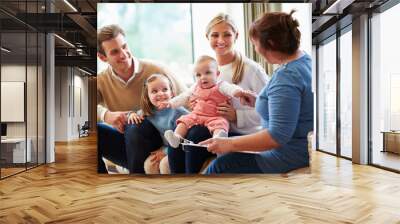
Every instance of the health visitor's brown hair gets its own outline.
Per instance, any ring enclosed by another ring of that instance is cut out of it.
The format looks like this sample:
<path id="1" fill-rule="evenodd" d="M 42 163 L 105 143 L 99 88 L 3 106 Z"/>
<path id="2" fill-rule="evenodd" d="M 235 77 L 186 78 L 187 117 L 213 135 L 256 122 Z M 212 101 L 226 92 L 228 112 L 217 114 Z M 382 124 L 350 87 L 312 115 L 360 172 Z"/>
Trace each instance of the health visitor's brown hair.
<path id="1" fill-rule="evenodd" d="M 285 54 L 290 55 L 294 53 L 298 50 L 300 43 L 301 34 L 298 28 L 299 24 L 297 20 L 292 17 L 292 14 L 296 11 L 292 10 L 289 14 L 282 12 L 278 12 L 266 13 L 260 18 L 253 22 L 249 30 L 249 35 L 252 40 L 259 41 L 261 47 L 267 50 L 277 51 Z"/>

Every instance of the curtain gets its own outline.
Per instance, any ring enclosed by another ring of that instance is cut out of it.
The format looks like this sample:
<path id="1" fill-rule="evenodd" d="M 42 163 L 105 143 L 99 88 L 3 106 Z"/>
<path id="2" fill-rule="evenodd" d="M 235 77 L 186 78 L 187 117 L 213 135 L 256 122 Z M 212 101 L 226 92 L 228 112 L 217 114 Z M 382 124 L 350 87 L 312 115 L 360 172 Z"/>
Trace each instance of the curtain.
<path id="1" fill-rule="evenodd" d="M 97 124 L 96 126 L 97 120 L 97 77 L 95 76 L 89 76 L 88 81 L 88 118 L 91 132 L 96 132 L 97 128 Z"/>
<path id="2" fill-rule="evenodd" d="M 248 31 L 252 22 L 261 17 L 264 13 L 269 12 L 274 12 L 281 11 L 281 3 L 244 3 L 244 17 L 245 39 L 245 46 L 246 56 L 260 64 L 265 70 L 270 77 L 273 72 L 279 65 L 275 65 L 267 63 L 263 57 L 256 52 L 254 47 L 249 38 Z"/>

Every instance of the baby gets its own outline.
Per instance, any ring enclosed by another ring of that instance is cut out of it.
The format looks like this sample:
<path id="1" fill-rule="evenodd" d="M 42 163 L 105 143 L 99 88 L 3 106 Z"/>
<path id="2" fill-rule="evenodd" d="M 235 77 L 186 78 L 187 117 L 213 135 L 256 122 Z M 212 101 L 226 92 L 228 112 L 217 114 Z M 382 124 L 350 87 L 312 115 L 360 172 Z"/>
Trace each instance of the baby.
<path id="1" fill-rule="evenodd" d="M 194 70 L 195 72 L 196 83 L 187 91 L 162 104 L 161 106 L 167 108 L 167 107 L 176 108 L 187 104 L 189 100 L 195 102 L 192 112 L 186 115 L 181 116 L 177 121 L 177 126 L 174 132 L 171 130 L 167 130 L 164 135 L 169 144 L 174 148 L 177 148 L 183 139 L 185 138 L 188 131 L 194 125 L 205 125 L 211 133 L 213 137 L 228 137 L 229 124 L 228 120 L 217 113 L 217 109 L 218 105 L 227 101 L 232 97 L 239 97 L 243 100 L 247 101 L 246 96 L 246 91 L 243 91 L 239 86 L 222 81 L 217 83 L 217 77 L 219 74 L 217 62 L 214 58 L 207 56 L 202 56 L 196 61 Z"/>

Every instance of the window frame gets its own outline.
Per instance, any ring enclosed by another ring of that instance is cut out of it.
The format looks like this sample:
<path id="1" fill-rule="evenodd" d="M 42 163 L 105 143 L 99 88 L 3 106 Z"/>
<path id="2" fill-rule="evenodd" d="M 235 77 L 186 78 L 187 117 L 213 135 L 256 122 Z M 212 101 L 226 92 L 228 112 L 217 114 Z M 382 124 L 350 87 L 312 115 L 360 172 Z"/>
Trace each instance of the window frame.
<path id="1" fill-rule="evenodd" d="M 383 165 L 378 164 L 373 162 L 373 138 L 372 121 L 373 117 L 372 108 L 373 107 L 372 100 L 372 89 L 373 91 L 372 84 L 373 73 L 372 62 L 372 45 L 373 39 L 372 30 L 372 20 L 376 15 L 381 14 L 390 9 L 398 5 L 400 1 L 393 0 L 389 0 L 384 3 L 376 8 L 367 12 L 368 16 L 368 30 L 367 34 L 368 42 L 368 70 L 367 68 L 368 74 L 368 113 L 367 111 L 368 117 L 368 165 L 385 170 L 397 173 L 400 173 L 400 169 L 396 169 Z"/>
<path id="2" fill-rule="evenodd" d="M 316 132 L 315 130 L 316 136 L 316 150 L 324 153 L 342 158 L 348 160 L 352 161 L 352 158 L 342 155 L 341 150 L 341 131 L 342 133 L 341 127 L 340 106 L 341 102 L 340 91 L 341 71 L 340 60 L 341 60 L 340 55 L 340 45 L 341 39 L 340 41 L 341 36 L 347 33 L 352 31 L 352 22 L 340 29 L 336 30 L 336 32 L 325 38 L 319 41 L 316 45 L 316 87 L 317 85 L 316 92 Z M 321 84 L 319 68 L 320 68 L 320 63 L 319 52 L 321 44 L 326 44 L 332 41 L 336 41 L 336 62 L 335 60 L 336 68 L 336 152 L 334 153 L 328 151 L 320 148 L 319 138 L 320 134 L 319 125 L 320 120 L 319 111 L 322 108 L 319 108 L 320 84 Z"/>

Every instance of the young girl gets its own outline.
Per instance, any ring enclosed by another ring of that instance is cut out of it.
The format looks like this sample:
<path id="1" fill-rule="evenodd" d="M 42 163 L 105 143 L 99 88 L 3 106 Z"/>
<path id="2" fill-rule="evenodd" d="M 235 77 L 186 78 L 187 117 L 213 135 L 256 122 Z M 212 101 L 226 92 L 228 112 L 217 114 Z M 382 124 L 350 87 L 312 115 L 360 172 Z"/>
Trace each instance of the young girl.
<path id="1" fill-rule="evenodd" d="M 160 107 L 163 103 L 168 102 L 174 95 L 172 84 L 168 77 L 162 74 L 153 74 L 145 81 L 140 103 L 141 110 L 137 113 L 132 113 L 128 115 L 128 123 L 140 124 L 144 116 L 149 120 L 160 133 L 164 133 L 166 130 L 175 129 L 175 122 L 180 116 L 189 113 L 182 106 L 175 109 L 167 108 L 162 110 Z M 166 155 L 162 148 L 153 152 L 146 160 L 144 164 L 144 169 L 146 174 L 167 174 L 170 172 Z M 165 146 L 167 146 L 165 139 L 163 138 Z"/>
<path id="2" fill-rule="evenodd" d="M 192 86 L 189 90 L 183 93 L 169 101 L 165 101 L 161 103 L 162 108 L 168 107 L 172 108 L 176 108 L 187 104 L 191 97 L 195 100 L 195 105 L 192 112 L 179 118 L 177 121 L 177 126 L 174 132 L 171 130 L 166 131 L 164 135 L 168 142 L 173 148 L 177 148 L 186 135 L 188 130 L 194 125 L 203 125 L 207 127 L 213 137 L 228 137 L 229 121 L 217 113 L 217 108 L 219 104 L 226 102 L 233 97 L 241 98 L 241 102 L 246 102 L 244 91 L 241 87 L 227 82 L 217 82 L 217 77 L 219 73 L 217 63 L 214 58 L 207 56 L 202 56 L 195 62 L 195 70 L 196 84 Z"/>

